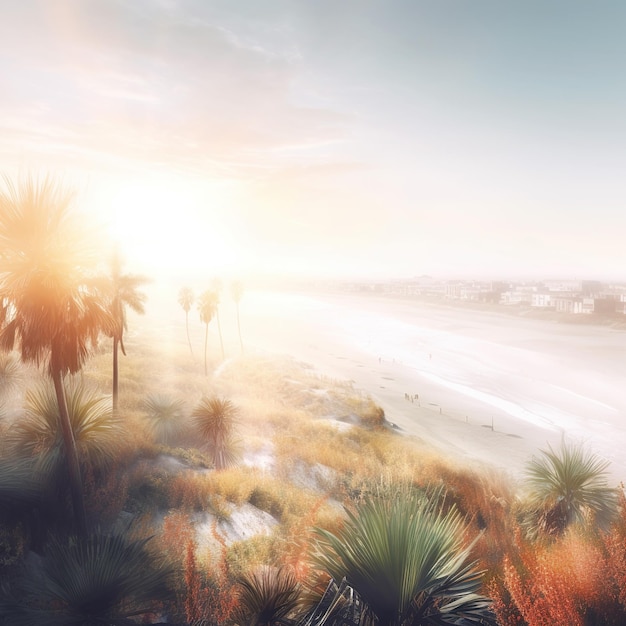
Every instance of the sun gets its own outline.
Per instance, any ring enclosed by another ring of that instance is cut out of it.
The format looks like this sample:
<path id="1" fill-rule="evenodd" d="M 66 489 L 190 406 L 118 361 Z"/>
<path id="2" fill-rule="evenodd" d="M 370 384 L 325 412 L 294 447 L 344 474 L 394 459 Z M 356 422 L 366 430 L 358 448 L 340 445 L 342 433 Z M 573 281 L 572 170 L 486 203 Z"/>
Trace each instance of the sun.
<path id="1" fill-rule="evenodd" d="M 238 245 L 227 216 L 231 200 L 228 193 L 218 185 L 170 177 L 155 177 L 115 181 L 110 186 L 105 208 L 107 227 L 112 238 L 128 262 L 144 271 L 169 271 L 218 272 L 236 268 L 241 262 Z"/>

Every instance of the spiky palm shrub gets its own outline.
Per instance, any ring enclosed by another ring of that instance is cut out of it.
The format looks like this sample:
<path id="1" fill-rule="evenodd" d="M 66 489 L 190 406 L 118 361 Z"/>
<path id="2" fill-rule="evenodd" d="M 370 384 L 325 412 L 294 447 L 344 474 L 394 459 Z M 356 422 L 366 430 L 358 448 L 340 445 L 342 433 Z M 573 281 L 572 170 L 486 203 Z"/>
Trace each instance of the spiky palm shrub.
<path id="1" fill-rule="evenodd" d="M 40 562 L 31 562 L 21 575 L 0 599 L 0 622 L 17 626 L 67 626 L 104 624 L 111 625 L 132 623 L 128 618 L 154 612 L 170 594 L 169 583 L 174 572 L 168 564 L 155 558 L 145 547 L 149 539 L 131 540 L 119 535 L 93 534 L 81 539 L 71 538 L 67 541 L 53 540 L 46 547 L 45 555 Z"/>
<path id="2" fill-rule="evenodd" d="M 23 378 L 22 371 L 22 367 L 20 361 L 13 354 L 5 352 L 0 352 L 0 394 L 5 395 L 14 391 L 19 388 Z"/>
<path id="3" fill-rule="evenodd" d="M 104 469 L 112 463 L 120 449 L 122 439 L 119 420 L 113 415 L 107 398 L 77 381 L 72 381 L 66 390 L 67 408 L 80 463 L 86 469 L 92 470 Z M 59 425 L 59 412 L 54 389 L 47 383 L 27 391 L 25 403 L 26 415 L 17 423 L 8 435 L 8 439 L 18 454 L 36 458 L 39 469 L 50 477 L 59 476 L 64 462 L 65 449 Z"/>
<path id="4" fill-rule="evenodd" d="M 280 626 L 294 623 L 293 618 L 301 609 L 301 590 L 293 568 L 283 567 L 260 566 L 239 578 L 238 583 L 239 615 L 241 623 L 251 626 Z"/>
<path id="5" fill-rule="evenodd" d="M 559 535 L 571 524 L 580 524 L 592 520 L 601 527 L 608 527 L 617 509 L 617 490 L 608 486 L 606 470 L 609 464 L 594 454 L 585 450 L 582 446 L 563 443 L 559 452 L 550 448 L 540 451 L 540 456 L 532 459 L 526 469 L 527 486 L 529 491 L 528 506 L 531 512 L 523 522 L 531 537 L 538 534 Z"/>
<path id="6" fill-rule="evenodd" d="M 148 397 L 144 402 L 144 406 L 156 437 L 163 444 L 168 445 L 171 443 L 176 433 L 180 431 L 185 403 L 179 399 L 175 399 L 165 395 L 157 394 Z"/>
<path id="7" fill-rule="evenodd" d="M 239 410 L 230 400 L 214 397 L 203 397 L 193 411 L 192 416 L 203 440 L 205 446 L 217 470 L 224 469 L 235 464 L 239 457 L 237 442 L 233 439 L 233 432 L 238 418 Z"/>
<path id="8" fill-rule="evenodd" d="M 0 352 L 0 419 L 6 415 L 8 401 L 15 393 L 19 388 L 23 378 L 21 362 L 12 354 L 7 352 Z"/>
<path id="9" fill-rule="evenodd" d="M 404 488 L 393 494 L 380 497 L 370 495 L 353 511 L 347 511 L 348 518 L 343 528 L 336 534 L 322 529 L 315 531 L 318 537 L 314 557 L 316 564 L 336 581 L 345 580 L 377 618 L 379 624 L 393 626 L 457 624 L 495 624 L 488 599 L 478 594 L 481 584 L 481 573 L 469 559 L 470 547 L 464 546 L 464 522 L 455 508 L 445 512 L 440 508 L 441 492 L 425 494 Z"/>

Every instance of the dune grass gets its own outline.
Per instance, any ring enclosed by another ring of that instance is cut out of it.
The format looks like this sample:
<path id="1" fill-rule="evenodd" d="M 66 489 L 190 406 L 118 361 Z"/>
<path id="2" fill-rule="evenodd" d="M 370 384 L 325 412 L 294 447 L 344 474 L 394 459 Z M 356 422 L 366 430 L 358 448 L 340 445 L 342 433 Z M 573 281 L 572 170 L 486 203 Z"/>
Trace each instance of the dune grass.
<path id="1" fill-rule="evenodd" d="M 556 538 L 529 538 L 520 522 L 535 503 L 525 501 L 518 486 L 502 475 L 442 458 L 419 441 L 386 428 L 383 411 L 349 382 L 331 380 L 292 359 L 250 355 L 221 362 L 210 356 L 208 376 L 204 377 L 203 364 L 191 356 L 184 338 L 164 353 L 154 334 L 137 332 L 127 338 L 127 356 L 121 359 L 119 425 L 122 445 L 115 447 L 107 472 L 89 472 L 84 479 L 89 518 L 114 528 L 134 517 L 133 537 L 140 540 L 154 535 L 153 548 L 183 572 L 177 579 L 174 603 L 162 608 L 181 622 L 212 605 L 220 623 L 231 624 L 236 612 L 236 582 L 262 567 L 290 567 L 299 583 L 314 587 L 325 578 L 310 559 L 314 526 L 336 536 L 343 536 L 348 511 L 356 511 L 380 491 L 401 485 L 416 492 L 439 487 L 445 493 L 440 512 L 457 511 L 472 545 L 470 559 L 486 572 L 481 593 L 493 598 L 500 625 L 558 623 L 563 610 L 572 611 L 570 623 L 617 624 L 626 614 L 626 502 L 622 496 L 613 524 L 606 532 L 581 523 Z M 203 398 L 222 398 L 237 407 L 237 416 L 228 431 L 240 444 L 240 457 L 235 465 L 215 471 L 215 461 L 204 447 L 206 440 L 193 426 L 193 412 Z M 14 567 L 28 551 L 32 533 L 27 524 L 18 528 L 0 517 L 0 562 Z M 227 542 L 221 529 L 244 507 L 254 506 L 277 521 L 272 532 L 249 532 Z M 84 384 L 110 395 L 111 360 L 106 341 L 82 373 Z M 167 399 L 162 404 L 175 408 L 174 420 L 168 413 L 166 433 L 152 425 L 147 407 L 151 398 Z M 35 386 L 41 375 L 30 371 L 20 379 L 21 395 Z M 198 520 L 210 528 L 211 542 L 198 543 Z M 11 429 L 11 421 L 0 420 L 1 442 Z M 528 605 L 526 597 L 541 595 L 542 603 Z M 11 460 L 11 449 L 0 447 L 3 459 Z"/>

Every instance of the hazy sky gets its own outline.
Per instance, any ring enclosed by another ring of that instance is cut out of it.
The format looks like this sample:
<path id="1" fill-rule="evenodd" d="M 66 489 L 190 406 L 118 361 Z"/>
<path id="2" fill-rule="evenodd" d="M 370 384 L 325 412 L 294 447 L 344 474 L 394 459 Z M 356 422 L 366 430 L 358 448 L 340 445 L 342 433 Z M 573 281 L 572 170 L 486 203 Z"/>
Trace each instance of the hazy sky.
<path id="1" fill-rule="evenodd" d="M 626 2 L 559 0 L 4 0 L 0 25 L 0 166 L 11 176 L 40 170 L 57 173 L 79 189 L 82 206 L 107 217 L 132 262 L 153 269 L 194 267 L 215 275 L 273 271 L 344 276 L 409 277 L 426 273 L 439 276 L 626 278 Z"/>

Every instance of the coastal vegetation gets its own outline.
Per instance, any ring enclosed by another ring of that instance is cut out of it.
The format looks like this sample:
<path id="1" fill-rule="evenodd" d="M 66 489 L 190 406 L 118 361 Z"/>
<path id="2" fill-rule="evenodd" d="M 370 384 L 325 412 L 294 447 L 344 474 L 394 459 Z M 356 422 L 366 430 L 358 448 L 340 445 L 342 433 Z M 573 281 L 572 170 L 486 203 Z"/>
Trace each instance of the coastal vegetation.
<path id="1" fill-rule="evenodd" d="M 3 410 L 0 422 L 0 624 L 188 624 L 192 625 L 489 624 L 512 626 L 623 624 L 626 619 L 626 499 L 622 488 L 609 485 L 604 462 L 590 450 L 565 442 L 561 448 L 538 451 L 523 479 L 495 474 L 485 466 L 451 461 L 416 438 L 404 436 L 387 421 L 383 409 L 349 382 L 327 378 L 294 359 L 244 352 L 239 323 L 240 284 L 233 288 L 241 354 L 225 360 L 222 350 L 208 351 L 209 324 L 218 312 L 217 282 L 196 300 L 204 333 L 204 363 L 194 360 L 187 316 L 194 301 L 192 290 L 181 290 L 177 298 L 185 314 L 178 341 L 167 347 L 153 340 L 139 289 L 145 279 L 114 270 L 116 290 L 104 289 L 99 278 L 103 257 L 92 259 L 86 231 L 77 229 L 70 208 L 71 195 L 50 179 L 30 179 L 0 194 L 0 294 L 2 298 L 0 388 Z M 127 354 L 116 394 L 110 363 L 119 345 Z"/>

